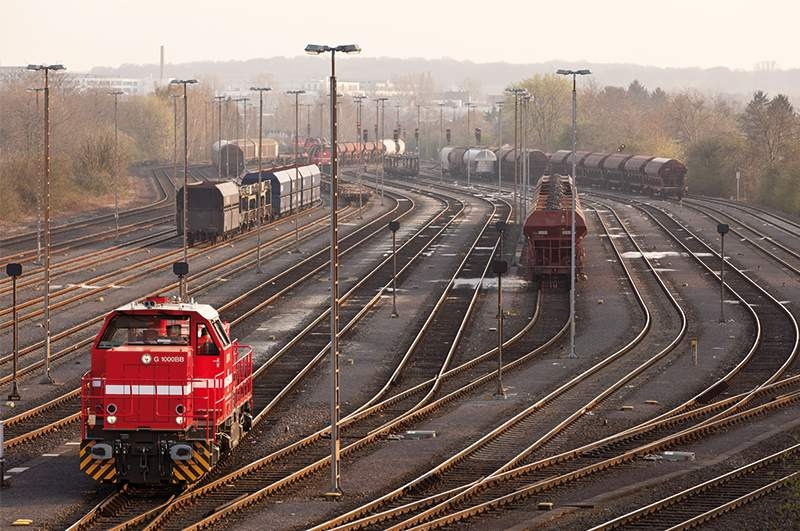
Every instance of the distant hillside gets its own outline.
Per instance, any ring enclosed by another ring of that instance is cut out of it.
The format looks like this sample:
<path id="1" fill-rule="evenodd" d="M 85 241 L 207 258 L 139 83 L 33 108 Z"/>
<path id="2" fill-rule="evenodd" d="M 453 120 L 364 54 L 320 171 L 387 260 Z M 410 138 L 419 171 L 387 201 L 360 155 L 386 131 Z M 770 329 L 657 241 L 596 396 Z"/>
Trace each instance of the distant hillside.
<path id="1" fill-rule="evenodd" d="M 649 89 L 659 87 L 668 91 L 692 87 L 704 92 L 721 93 L 744 97 L 759 89 L 771 93 L 784 93 L 791 96 L 800 95 L 800 69 L 761 71 L 732 70 L 727 68 L 668 68 L 618 63 L 600 64 L 559 61 L 526 64 L 492 63 L 476 63 L 445 58 L 432 60 L 417 58 L 390 58 L 342 57 L 337 63 L 337 74 L 341 80 L 360 81 L 391 80 L 423 73 L 430 73 L 438 89 L 451 89 L 468 86 L 478 86 L 483 94 L 496 94 L 511 83 L 538 73 L 552 73 L 558 68 L 577 66 L 592 69 L 594 80 L 598 85 L 628 86 L 635 78 Z M 215 80 L 218 84 L 229 88 L 244 87 L 256 79 L 268 79 L 279 88 L 287 88 L 293 83 L 320 79 L 327 74 L 328 62 L 315 57 L 299 56 L 293 58 L 279 57 L 219 62 L 199 62 L 165 65 L 165 76 L 181 78 L 191 76 Z M 158 64 L 134 65 L 125 64 L 118 68 L 98 67 L 91 71 L 96 74 L 143 78 L 159 76 Z"/>

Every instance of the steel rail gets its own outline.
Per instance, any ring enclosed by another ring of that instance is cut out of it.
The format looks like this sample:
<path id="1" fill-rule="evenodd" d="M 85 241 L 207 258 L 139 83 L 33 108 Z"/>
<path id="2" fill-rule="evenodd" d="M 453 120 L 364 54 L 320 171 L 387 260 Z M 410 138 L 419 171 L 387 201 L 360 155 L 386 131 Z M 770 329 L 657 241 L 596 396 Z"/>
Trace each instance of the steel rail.
<path id="1" fill-rule="evenodd" d="M 239 254 L 207 267 L 200 272 L 190 276 L 189 280 L 197 280 L 239 261 L 244 257 L 254 254 L 256 249 L 250 249 Z M 60 340 L 76 332 L 84 330 L 90 326 L 102 321 L 106 315 L 99 315 L 53 335 L 52 341 Z M 304 230 L 308 231 L 304 238 L 314 236 L 324 229 L 325 218 L 320 218 L 304 225 Z M 60 358 L 92 342 L 93 336 L 84 339 L 73 345 L 53 354 L 51 360 Z M 177 288 L 179 282 L 172 282 L 144 295 L 144 297 L 159 295 L 163 293 Z M 43 346 L 44 342 L 40 341 L 31 345 L 21 348 L 19 352 L 20 357 L 36 351 Z M 40 360 L 18 370 L 18 375 L 24 375 L 42 366 L 44 362 Z M 286 233 L 270 240 L 270 245 L 281 243 L 290 238 L 290 234 Z M 0 357 L 0 364 L 9 363 L 12 359 L 12 354 Z M 0 385 L 7 383 L 11 380 L 11 375 L 0 377 Z M 285 245 L 271 252 L 271 254 L 285 250 Z M 342 215 L 349 211 L 351 207 L 345 207 L 342 211 Z M 292 218 L 282 218 L 283 222 Z M 197 289 L 193 289 L 191 293 L 196 293 Z"/>
<path id="2" fill-rule="evenodd" d="M 613 529 L 631 524 L 646 518 L 652 522 L 653 518 L 658 518 L 659 513 L 693 498 L 701 498 L 709 495 L 716 495 L 717 491 L 729 488 L 729 484 L 746 477 L 751 477 L 770 465 L 775 464 L 795 455 L 800 449 L 799 443 L 705 481 L 687 488 L 635 510 L 619 516 L 593 527 L 588 531 L 601 531 Z M 733 499 L 685 520 L 678 525 L 668 527 L 672 529 L 690 527 L 695 524 L 701 523 L 721 514 L 726 511 L 735 508 L 764 494 L 769 490 L 779 487 L 800 473 L 795 471 L 774 481 L 769 481 L 765 486 L 762 481 L 755 489 L 746 484 L 744 488 L 753 489 L 741 496 L 737 496 Z M 688 503 L 697 504 L 694 500 Z"/>
<path id="3" fill-rule="evenodd" d="M 439 477 L 479 451 L 486 452 L 492 443 L 537 414 L 542 415 L 546 406 L 579 384 L 587 381 L 601 370 L 620 359 L 643 341 L 650 328 L 650 313 L 639 289 L 614 240 L 607 238 L 621 266 L 636 297 L 637 303 L 645 315 L 645 322 L 634 338 L 608 357 L 584 371 L 499 426 L 466 448 L 414 480 L 374 501 L 314 528 L 323 529 L 342 524 L 390 502 L 396 502 L 404 496 L 418 497 L 420 488 L 424 490 L 426 485 L 433 477 Z M 685 314 L 647 258 L 641 256 L 648 272 L 658 281 L 659 289 L 665 293 L 680 317 L 680 326 L 675 335 L 666 347 L 625 375 L 559 423 L 532 444 L 527 446 L 498 469 L 483 477 L 490 477 L 513 467 L 521 460 L 561 432 L 631 380 L 668 354 L 684 337 L 687 325 Z M 469 479 L 449 497 L 436 493 L 393 509 L 360 518 L 341 528 L 349 529 L 377 523 L 419 509 L 435 505 L 417 516 L 420 521 L 439 509 L 439 503 L 445 500 L 454 500 L 471 493 L 470 487 L 478 484 L 482 478 L 475 478 L 473 473 L 473 479 Z M 609 234 L 608 227 L 598 215 L 605 232 Z M 630 241 L 638 250 L 638 245 L 629 233 Z"/>

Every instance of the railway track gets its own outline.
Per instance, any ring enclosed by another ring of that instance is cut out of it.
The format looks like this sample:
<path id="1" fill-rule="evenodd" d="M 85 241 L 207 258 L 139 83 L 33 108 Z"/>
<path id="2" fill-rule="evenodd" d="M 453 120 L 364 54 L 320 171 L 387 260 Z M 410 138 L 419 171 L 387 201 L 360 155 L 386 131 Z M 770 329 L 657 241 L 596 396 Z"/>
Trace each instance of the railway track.
<path id="1" fill-rule="evenodd" d="M 75 412 L 79 410 L 80 398 L 79 389 L 74 389 L 47 403 L 19 414 L 6 420 L 5 427 L 14 436 L 7 441 L 7 448 L 15 447 L 58 429 L 79 419 Z M 292 268 L 275 277 L 263 282 L 249 294 L 264 295 L 266 291 L 273 291 L 270 301 L 288 290 L 284 283 L 296 285 L 297 281 L 291 279 L 290 274 L 296 270 Z M 262 251 L 267 251 L 262 258 L 266 258 L 275 253 L 280 253 L 294 244 L 292 233 L 288 233 L 283 237 L 273 240 L 269 245 L 281 244 L 276 248 L 271 249 L 266 245 Z M 190 295 L 200 293 L 215 283 L 217 279 L 213 278 L 200 284 L 194 284 L 189 291 Z M 253 266 L 255 261 L 248 261 L 225 274 L 230 275 Z M 224 311 L 241 303 L 246 298 L 243 296 L 222 306 L 219 310 Z M 95 337 L 91 336 L 82 340 L 73 347 L 73 351 L 89 344 Z M 325 252 L 321 251 L 306 260 L 318 259 Z M 254 313 L 245 311 L 240 314 L 241 319 Z M 326 229 L 322 226 L 314 230 L 315 233 Z M 54 359 L 63 351 L 54 354 Z M 102 320 L 104 315 L 95 319 Z M 348 216 L 344 216 L 342 220 L 346 220 Z M 223 317 L 228 318 L 224 312 Z M 352 212 L 349 216 L 356 215 Z M 234 318 L 234 323 L 239 321 Z"/>
<path id="2" fill-rule="evenodd" d="M 623 243 L 606 237 L 617 256 L 644 317 L 638 333 L 620 348 L 569 381 L 539 399 L 474 443 L 412 481 L 375 500 L 319 525 L 315 529 L 324 529 L 339 525 L 356 528 L 377 526 L 387 527 L 416 513 L 418 518 L 426 509 L 456 492 L 462 492 L 471 484 L 485 477 L 490 477 L 512 467 L 549 441 L 555 440 L 561 433 L 608 397 L 668 354 L 682 339 L 686 329 L 686 318 L 677 302 L 646 259 L 640 259 L 641 265 L 626 265 L 617 246 Z M 672 326 L 663 309 L 655 315 L 660 316 L 664 331 L 649 332 L 651 321 L 651 305 L 646 304 L 644 298 L 652 299 L 665 296 L 679 318 Z M 656 291 L 644 296 L 633 279 L 638 276 L 638 283 L 643 283 L 642 275 L 656 279 Z M 641 354 L 648 351 L 658 351 L 644 363 L 636 360 L 647 359 Z M 659 350 L 653 347 L 660 340 L 667 346 Z M 627 244 L 636 248 L 636 242 L 631 238 Z"/>
<path id="3" fill-rule="evenodd" d="M 64 250 L 104 241 L 115 238 L 114 212 L 100 215 L 88 220 L 77 221 L 54 226 L 50 229 L 54 239 L 59 236 L 66 239 L 51 242 L 51 252 L 63 252 Z M 121 221 L 128 219 L 131 223 L 120 225 L 120 235 L 136 232 L 137 228 L 152 222 L 155 215 L 164 221 L 174 218 L 168 214 L 167 210 L 171 204 L 173 187 L 168 176 L 162 170 L 154 169 L 153 174 L 159 196 L 157 200 L 149 204 L 119 212 Z M 36 231 L 0 240 L 0 245 L 10 254 L 6 257 L 10 260 L 29 261 L 35 259 L 37 253 L 36 249 L 13 251 L 8 248 L 26 246 L 29 242 L 35 245 L 36 237 Z M 100 226 L 100 231 L 92 233 L 85 234 L 86 230 L 94 226 Z M 144 220 L 134 221 L 138 216 L 144 216 Z M 103 226 L 109 222 L 111 226 Z M 1 281 L 6 282 L 7 278 Z"/>
<path id="4" fill-rule="evenodd" d="M 686 407 L 696 402 L 691 401 L 654 420 L 607 439 L 605 451 L 596 443 L 542 460 L 526 463 L 497 475 L 491 476 L 437 498 L 426 500 L 427 504 L 434 506 L 414 518 L 410 518 L 397 525 L 397 529 L 420 525 L 425 528 L 444 526 L 481 513 L 509 506 L 542 492 L 577 480 L 589 474 L 596 473 L 656 450 L 666 448 L 720 426 L 743 419 L 771 408 L 784 406 L 797 400 L 797 393 L 774 398 L 762 384 L 753 391 L 714 403 L 714 407 Z M 753 402 L 759 396 L 763 403 L 739 413 L 744 404 Z M 417 507 L 404 507 L 403 512 L 410 512 Z M 698 396 L 708 396 L 708 390 Z M 639 445 L 644 437 L 647 444 Z M 740 372 L 735 370 L 731 376 Z"/>
<path id="5" fill-rule="evenodd" d="M 296 352 L 286 355 L 292 345 L 296 343 L 301 336 L 308 335 L 311 342 L 319 341 L 318 337 L 307 331 L 315 330 L 327 314 L 326 310 L 308 328 L 273 356 L 254 373 L 254 400 L 256 409 L 268 407 L 277 402 L 319 361 L 320 355 L 311 359 L 303 358 L 302 353 Z M 276 278 L 266 281 L 259 287 L 226 304 L 221 310 L 226 319 L 230 317 L 232 324 L 238 324 L 260 311 L 266 304 L 283 295 L 303 281 L 315 275 L 327 265 L 327 251 L 324 249 L 302 261 Z M 340 248 L 343 255 L 353 251 L 363 244 L 371 241 L 386 231 L 386 223 L 388 219 L 401 218 L 413 210 L 415 204 L 411 201 L 401 202 L 392 210 L 342 239 Z M 431 230 L 431 226 L 442 231 L 435 224 L 450 208 L 445 208 L 426 224 L 422 231 Z M 382 259 L 378 269 L 382 271 L 384 281 L 390 259 Z M 387 284 L 381 286 L 380 292 L 371 298 L 370 305 L 374 305 L 381 297 Z M 346 302 L 354 292 L 355 287 L 342 297 L 342 301 Z M 265 410 L 255 418 L 256 426 L 263 419 Z M 402 250 L 408 252 L 408 242 L 398 249 L 398 253 Z M 362 290 L 371 291 L 375 286 L 363 286 Z M 366 313 L 367 308 L 362 309 L 361 314 Z M 270 289 L 274 293 L 264 293 Z"/>
<path id="6" fill-rule="evenodd" d="M 247 505 L 279 488 L 327 467 L 329 442 L 327 427 L 292 444 L 221 477 L 222 469 L 211 472 L 212 481 L 180 498 L 147 528 L 168 528 L 183 527 L 203 518 L 208 511 L 225 505 L 225 512 Z M 370 309 L 381 300 L 382 293 L 391 286 L 391 260 L 389 256 L 363 278 L 342 297 L 344 303 L 340 309 L 341 334 L 347 334 Z M 448 207 L 398 249 L 398 262 L 404 264 L 398 272 L 398 279 L 401 283 L 414 264 L 463 212 L 465 206 L 457 201 L 448 201 Z M 305 338 L 294 346 L 295 340 L 285 347 L 289 359 L 314 357 L 293 379 L 293 385 L 325 356 L 330 347 L 327 333 L 327 310 L 296 336 Z M 292 387 L 284 386 L 273 399 L 262 408 L 254 419 L 259 422 L 280 417 L 275 413 L 278 403 Z M 379 416 L 376 408 L 360 417 L 357 433 L 369 432 L 370 425 L 368 419 L 375 423 Z M 351 416 L 347 415 L 342 420 L 343 437 L 351 438 L 355 428 Z M 341 449 L 344 455 L 353 450 L 362 439 Z M 446 299 L 446 288 L 439 300 Z M 254 386 L 254 396 L 258 397 L 259 393 Z M 466 270 L 463 263 L 458 271 Z M 260 370 L 270 371 L 265 365 Z"/>
<path id="7" fill-rule="evenodd" d="M 257 249 L 251 248 L 236 255 L 204 268 L 199 272 L 191 275 L 187 278 L 191 289 L 190 294 L 199 293 L 198 286 L 194 286 L 197 282 L 244 259 L 255 255 Z M 71 336 L 77 332 L 81 332 L 102 321 L 105 315 L 99 315 L 53 334 L 51 340 L 55 342 Z M 89 336 L 52 354 L 51 361 L 60 359 L 89 344 L 94 337 Z M 304 225 L 301 230 L 304 238 L 317 234 L 324 230 L 325 218 L 319 218 Z M 270 251 L 268 246 L 262 247 L 262 254 L 265 249 L 269 252 L 281 252 L 295 236 L 292 232 L 287 232 L 270 240 L 268 245 L 283 245 L 274 251 Z M 44 340 L 19 348 L 19 359 L 44 347 Z M 22 376 L 40 368 L 45 364 L 42 359 L 18 369 L 18 376 Z M 178 282 L 171 282 L 144 296 L 158 295 L 177 288 Z M 294 216 L 288 217 L 264 226 L 263 231 L 291 220 L 296 216 L 305 215 L 309 211 L 305 211 Z M 227 246 L 231 242 L 224 242 L 211 247 L 197 249 L 194 253 L 206 253 L 210 250 Z M 142 276 L 145 272 L 137 271 L 141 263 L 132 265 L 125 271 L 134 271 L 133 276 Z M 9 364 L 13 358 L 12 354 L 0 357 L 0 366 Z M 159 267 L 155 266 L 145 271 L 150 274 L 165 270 L 165 264 Z M 252 259 L 244 267 L 240 267 L 233 271 L 226 270 L 226 274 L 239 271 L 255 263 Z M 0 377 L 0 385 L 10 382 L 11 374 Z M 161 256 L 150 259 L 152 263 L 169 259 Z M 63 306 L 66 302 L 60 301 L 53 304 L 50 308 Z M 170 256 L 177 256 L 181 250 L 170 251 Z M 341 215 L 346 215 L 351 209 L 345 206 Z M 211 283 L 205 282 L 199 287 L 207 287 Z M 238 238 L 250 237 L 249 233 Z"/>
<path id="8" fill-rule="evenodd" d="M 672 495 L 593 527 L 590 531 L 602 531 L 614 529 L 686 529 L 703 524 L 725 513 L 736 509 L 794 481 L 800 476 L 800 445 L 794 445 L 678 492 Z"/>

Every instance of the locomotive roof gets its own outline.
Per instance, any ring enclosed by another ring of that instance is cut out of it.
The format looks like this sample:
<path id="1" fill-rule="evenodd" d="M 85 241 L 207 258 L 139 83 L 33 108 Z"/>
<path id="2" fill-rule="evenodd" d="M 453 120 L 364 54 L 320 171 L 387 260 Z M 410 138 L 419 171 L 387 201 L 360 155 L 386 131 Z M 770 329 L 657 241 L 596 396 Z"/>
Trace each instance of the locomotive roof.
<path id="1" fill-rule="evenodd" d="M 191 313 L 196 313 L 208 321 L 212 321 L 219 318 L 219 315 L 215 308 L 209 305 L 192 302 L 171 302 L 157 303 L 145 306 L 144 301 L 136 301 L 117 308 L 115 311 L 126 312 L 147 311 L 149 312 L 161 310 Z"/>

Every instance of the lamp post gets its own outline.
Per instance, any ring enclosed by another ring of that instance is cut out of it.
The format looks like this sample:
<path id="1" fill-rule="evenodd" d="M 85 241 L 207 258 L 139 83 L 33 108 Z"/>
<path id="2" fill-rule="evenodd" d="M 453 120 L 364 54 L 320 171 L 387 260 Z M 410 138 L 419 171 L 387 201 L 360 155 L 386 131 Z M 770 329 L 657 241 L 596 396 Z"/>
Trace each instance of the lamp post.
<path id="1" fill-rule="evenodd" d="M 119 96 L 125 93 L 119 90 L 108 93 L 114 97 L 114 190 L 115 212 L 115 238 L 119 240 L 119 190 L 118 186 L 119 176 L 118 136 L 118 96 Z"/>
<path id="2" fill-rule="evenodd" d="M 575 347 L 575 293 L 576 259 L 576 202 L 577 188 L 575 187 L 576 171 L 577 132 L 576 117 L 577 100 L 576 85 L 576 77 L 579 75 L 588 75 L 592 72 L 587 69 L 575 70 L 559 69 L 556 74 L 563 75 L 572 76 L 572 172 L 571 176 L 572 180 L 574 193 L 571 194 L 571 227 L 570 232 L 571 238 L 571 264 L 570 275 L 571 279 L 570 296 L 570 358 L 576 358 Z"/>
<path id="3" fill-rule="evenodd" d="M 34 264 L 38 265 L 42 263 L 42 198 L 41 185 L 36 194 L 37 218 L 37 231 L 36 235 L 37 251 L 37 256 Z M 26 92 L 33 92 L 36 97 L 36 112 L 39 113 L 39 92 L 43 92 L 45 88 L 28 88 Z"/>
<path id="4" fill-rule="evenodd" d="M 232 100 L 235 104 L 236 113 L 236 117 L 235 121 L 236 125 L 236 140 L 237 144 L 240 140 L 240 131 L 239 108 L 239 103 L 248 101 L 246 97 L 239 97 Z M 239 149 L 242 153 L 243 158 L 242 162 L 244 167 L 246 158 L 245 153 L 246 145 L 246 139 L 244 143 L 245 149 Z M 237 159 L 236 174 L 239 175 L 240 170 L 238 166 L 238 157 Z M 246 102 L 245 105 L 245 110 L 246 108 Z"/>
<path id="5" fill-rule="evenodd" d="M 258 196 L 257 201 L 257 272 L 261 274 L 261 229 L 263 212 L 262 211 L 262 167 L 263 157 L 262 153 L 263 143 L 263 98 L 264 92 L 270 91 L 271 87 L 251 87 L 250 91 L 257 91 L 259 94 L 259 126 L 258 165 L 257 192 Z"/>
<path id="6" fill-rule="evenodd" d="M 381 170 L 380 181 L 380 193 L 381 201 L 380 205 L 384 206 L 384 179 L 385 149 L 384 137 L 385 119 L 385 102 L 389 99 L 386 97 L 380 97 L 375 99 L 377 105 L 376 108 L 376 130 L 379 123 L 380 125 L 380 131 L 377 135 L 377 140 L 380 144 L 381 154 L 380 172 Z"/>
<path id="7" fill-rule="evenodd" d="M 217 163 L 218 169 L 218 180 L 222 181 L 222 146 L 221 142 L 222 138 L 222 103 L 225 99 L 225 96 L 220 95 L 213 98 L 218 104 L 218 159 Z"/>
<path id="8" fill-rule="evenodd" d="M 26 66 L 29 71 L 44 71 L 44 175 L 43 184 L 44 222 L 44 316 L 45 342 L 45 382 L 54 383 L 50 373 L 51 343 L 50 294 L 50 249 L 51 245 L 50 212 L 50 122 L 49 115 L 50 111 L 49 98 L 49 72 L 64 70 L 64 66 L 60 64 L 46 65 L 31 65 Z"/>
<path id="9" fill-rule="evenodd" d="M 503 129 L 502 116 L 503 102 L 497 102 L 498 110 L 498 143 L 499 147 L 498 154 L 500 154 L 502 149 L 503 143 L 502 137 Z M 502 157 L 497 161 L 498 167 L 498 194 L 502 194 Z"/>
<path id="10" fill-rule="evenodd" d="M 528 116 L 529 104 L 531 100 L 531 96 L 526 90 L 522 96 L 522 108 L 521 119 L 522 129 L 521 133 L 522 173 L 522 201 L 521 214 L 523 217 L 526 215 L 528 207 L 528 194 L 530 183 L 530 174 L 528 154 L 527 150 L 528 134 Z"/>
<path id="11" fill-rule="evenodd" d="M 736 201 L 739 202 L 740 200 L 740 180 L 741 174 L 739 170 L 737 170 L 736 173 Z"/>
<path id="12" fill-rule="evenodd" d="M 184 119 L 184 161 L 183 192 L 182 196 L 183 204 L 183 262 L 188 263 L 188 199 L 188 110 L 187 87 L 190 84 L 196 84 L 197 80 L 193 79 L 183 80 L 175 79 L 169 83 L 179 85 L 183 85 Z M 185 300 L 188 291 L 186 282 L 182 282 L 182 289 L 180 294 L 181 300 Z"/>
<path id="13" fill-rule="evenodd" d="M 313 104 L 302 104 L 300 105 L 306 109 L 307 118 L 306 129 L 306 137 L 309 138 L 311 137 L 311 110 L 313 106 Z"/>
<path id="14" fill-rule="evenodd" d="M 720 283 L 720 312 L 719 323 L 725 323 L 724 310 L 725 263 L 724 238 L 725 234 L 729 232 L 729 225 L 721 223 L 717 225 L 717 231 L 720 235 L 721 243 L 721 260 Z"/>
<path id="15" fill-rule="evenodd" d="M 178 139 L 177 124 L 178 120 L 177 113 L 177 100 L 180 98 L 180 94 L 170 94 L 173 104 L 173 185 L 176 190 L 178 189 L 177 167 L 178 153 Z M 176 216 L 177 214 L 177 203 L 176 205 Z"/>
<path id="16" fill-rule="evenodd" d="M 440 181 L 443 181 L 444 177 L 442 156 L 441 153 L 444 146 L 442 141 L 443 139 L 443 110 L 446 104 L 444 102 L 440 102 L 438 105 L 440 108 L 440 117 L 439 140 L 439 149 L 440 177 Z"/>
<path id="17" fill-rule="evenodd" d="M 12 318 L 13 322 L 12 339 L 12 349 L 13 354 L 12 363 L 12 387 L 7 400 L 13 402 L 20 400 L 17 381 L 18 338 L 18 320 L 16 300 L 16 285 L 17 277 L 22 276 L 22 266 L 18 263 L 8 263 L 6 266 L 6 273 L 12 280 Z M 3 479 L 0 476 L 0 481 Z"/>
<path id="18" fill-rule="evenodd" d="M 292 90 L 287 92 L 287 94 L 295 96 L 295 127 L 294 150 L 295 182 L 299 182 L 298 146 L 299 108 L 299 95 L 306 92 L 303 90 Z M 299 213 L 297 213 L 294 221 L 295 227 L 295 243 L 296 251 L 300 253 L 299 242 Z M 298 201 L 298 208 L 301 203 L 303 201 Z M 302 195 L 302 186 L 300 192 Z M 294 190 L 292 190 L 292 194 L 294 195 Z"/>
<path id="19" fill-rule="evenodd" d="M 357 95 L 352 97 L 356 105 L 356 134 L 355 143 L 361 143 L 361 137 L 362 115 L 362 101 L 367 97 L 363 95 Z"/>
<path id="20" fill-rule="evenodd" d="M 469 155 L 469 146 L 471 143 L 471 130 L 470 119 L 471 109 L 476 105 L 471 102 L 466 102 L 467 112 L 467 148 L 468 146 L 467 155 L 467 187 L 470 187 L 471 183 L 471 161 Z"/>
<path id="21" fill-rule="evenodd" d="M 396 276 L 397 272 L 396 261 L 396 233 L 399 229 L 400 225 L 398 221 L 394 220 L 389 222 L 388 227 L 392 233 L 392 248 L 393 266 L 392 289 L 392 298 L 393 308 L 391 316 L 395 318 L 399 316 L 396 303 Z"/>
<path id="22" fill-rule="evenodd" d="M 332 46 L 308 44 L 304 50 L 308 53 L 314 55 L 330 52 L 331 56 L 330 96 L 331 122 L 331 204 L 330 286 L 331 296 L 330 322 L 331 389 L 330 413 L 331 419 L 331 483 L 330 496 L 337 497 L 341 495 L 339 466 L 340 462 L 339 407 L 339 354 L 338 331 L 339 308 L 338 291 L 338 221 L 337 213 L 338 203 L 338 164 L 336 146 L 337 125 L 336 114 L 336 93 L 335 52 L 352 53 L 360 53 L 360 48 L 355 44 Z"/>
<path id="23" fill-rule="evenodd" d="M 516 88 L 511 89 L 506 89 L 506 92 L 514 96 L 514 182 L 513 202 L 515 213 L 515 221 L 519 224 L 521 220 L 520 215 L 519 196 L 518 192 L 519 180 L 519 175 L 520 153 L 518 144 L 519 132 L 519 98 L 525 89 Z"/>

